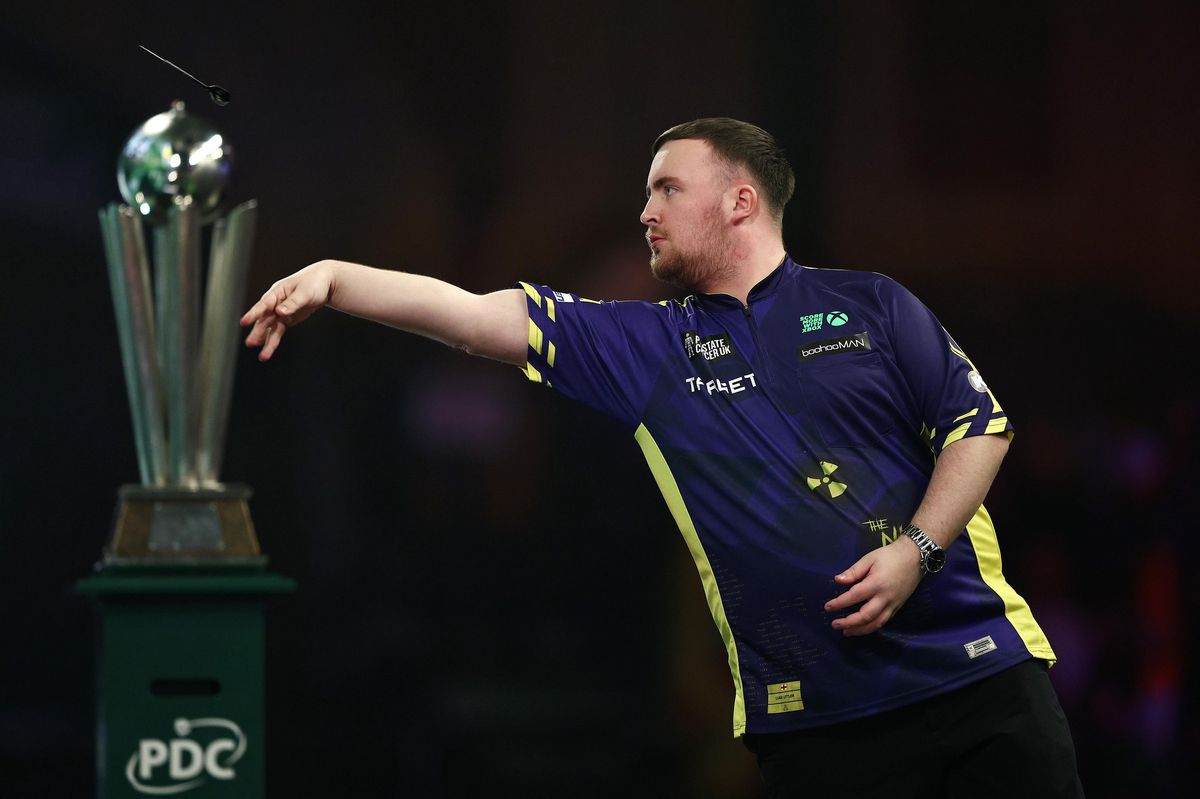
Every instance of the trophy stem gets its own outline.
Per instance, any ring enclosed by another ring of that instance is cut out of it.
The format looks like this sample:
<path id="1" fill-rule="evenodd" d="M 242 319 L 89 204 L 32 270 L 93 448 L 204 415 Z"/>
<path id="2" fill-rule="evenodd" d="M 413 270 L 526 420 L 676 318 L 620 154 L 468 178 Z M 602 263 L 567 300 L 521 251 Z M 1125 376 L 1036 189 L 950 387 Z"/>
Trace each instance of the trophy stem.
<path id="1" fill-rule="evenodd" d="M 189 198 L 179 198 L 169 211 L 167 226 L 154 230 L 156 257 L 156 282 L 160 358 L 166 401 L 168 459 L 167 472 L 171 485 L 197 486 L 195 451 L 196 426 L 188 421 L 194 419 L 194 381 L 199 319 L 199 273 L 200 251 L 199 215 Z"/>
<path id="2" fill-rule="evenodd" d="M 250 201 L 235 208 L 228 217 L 217 222 L 213 235 L 204 314 L 204 325 L 196 384 L 199 421 L 197 452 L 197 474 L 202 486 L 218 485 L 230 408 L 239 334 L 237 318 L 244 301 L 246 274 L 248 270 L 258 203 Z"/>

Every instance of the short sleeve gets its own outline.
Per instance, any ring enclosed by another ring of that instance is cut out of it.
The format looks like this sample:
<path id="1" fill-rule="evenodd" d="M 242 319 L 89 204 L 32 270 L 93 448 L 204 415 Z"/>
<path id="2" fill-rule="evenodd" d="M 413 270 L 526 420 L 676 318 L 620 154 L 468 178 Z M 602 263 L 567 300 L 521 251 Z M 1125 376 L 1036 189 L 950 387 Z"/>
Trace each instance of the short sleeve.
<path id="1" fill-rule="evenodd" d="M 928 308 L 907 289 L 888 279 L 883 288 L 883 300 L 889 312 L 898 367 L 909 387 L 920 411 L 930 445 L 936 453 L 948 445 L 968 436 L 1003 433 L 1011 439 L 1013 428 L 1006 414 L 976 366 Z"/>
<path id="2" fill-rule="evenodd" d="M 646 302 L 593 300 L 520 281 L 517 285 L 526 292 L 529 317 L 529 339 L 524 373 L 529 380 L 543 384 L 625 423 L 632 430 L 639 424 L 662 358 L 668 311 L 667 307 Z"/>

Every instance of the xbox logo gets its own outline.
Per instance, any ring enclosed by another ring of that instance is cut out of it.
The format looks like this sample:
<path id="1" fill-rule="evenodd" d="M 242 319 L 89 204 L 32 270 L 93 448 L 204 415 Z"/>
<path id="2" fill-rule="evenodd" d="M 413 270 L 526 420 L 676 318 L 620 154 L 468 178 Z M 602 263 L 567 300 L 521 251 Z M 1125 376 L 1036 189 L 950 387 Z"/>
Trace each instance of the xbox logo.
<path id="1" fill-rule="evenodd" d="M 837 311 L 826 313 L 826 322 L 832 326 L 842 326 L 848 322 L 848 316 L 845 312 Z"/>

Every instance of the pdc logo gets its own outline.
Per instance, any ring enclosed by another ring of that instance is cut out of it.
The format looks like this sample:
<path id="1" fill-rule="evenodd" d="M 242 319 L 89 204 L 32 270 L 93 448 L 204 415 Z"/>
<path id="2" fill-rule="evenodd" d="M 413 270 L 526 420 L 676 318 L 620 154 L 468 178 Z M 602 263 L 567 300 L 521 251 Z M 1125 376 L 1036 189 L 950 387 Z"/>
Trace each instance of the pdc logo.
<path id="1" fill-rule="evenodd" d="M 209 778 L 226 781 L 233 780 L 236 775 L 233 766 L 244 756 L 247 739 L 237 724 L 224 718 L 177 719 L 172 724 L 176 737 L 168 741 L 154 738 L 144 738 L 139 741 L 137 752 L 130 757 L 124 773 L 132 787 L 140 793 L 159 796 L 179 794 L 205 784 Z M 212 728 L 218 731 L 218 737 L 203 734 L 198 741 L 190 737 L 197 728 Z"/>

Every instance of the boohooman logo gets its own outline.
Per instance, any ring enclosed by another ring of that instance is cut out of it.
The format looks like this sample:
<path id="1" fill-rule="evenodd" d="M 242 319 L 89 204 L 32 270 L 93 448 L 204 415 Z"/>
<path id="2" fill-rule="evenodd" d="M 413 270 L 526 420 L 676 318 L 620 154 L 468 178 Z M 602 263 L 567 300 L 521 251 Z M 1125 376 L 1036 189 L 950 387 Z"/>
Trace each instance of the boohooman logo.
<path id="1" fill-rule="evenodd" d="M 133 788 L 140 793 L 159 796 L 179 794 L 199 787 L 207 782 L 209 778 L 226 781 L 232 780 L 237 776 L 233 767 L 246 752 L 246 738 L 238 725 L 230 720 L 218 718 L 203 718 L 191 719 L 177 718 L 172 726 L 176 737 L 168 741 L 155 738 L 140 738 L 137 751 L 130 757 L 125 770 L 126 777 Z M 190 737 L 198 728 L 211 728 L 219 731 L 219 737 L 203 736 L 203 742 Z"/>
<path id="2" fill-rule="evenodd" d="M 821 356 L 839 352 L 872 350 L 869 334 L 865 331 L 860 333 L 839 338 L 824 340 L 798 346 L 796 350 L 799 360 L 804 361 Z"/>

